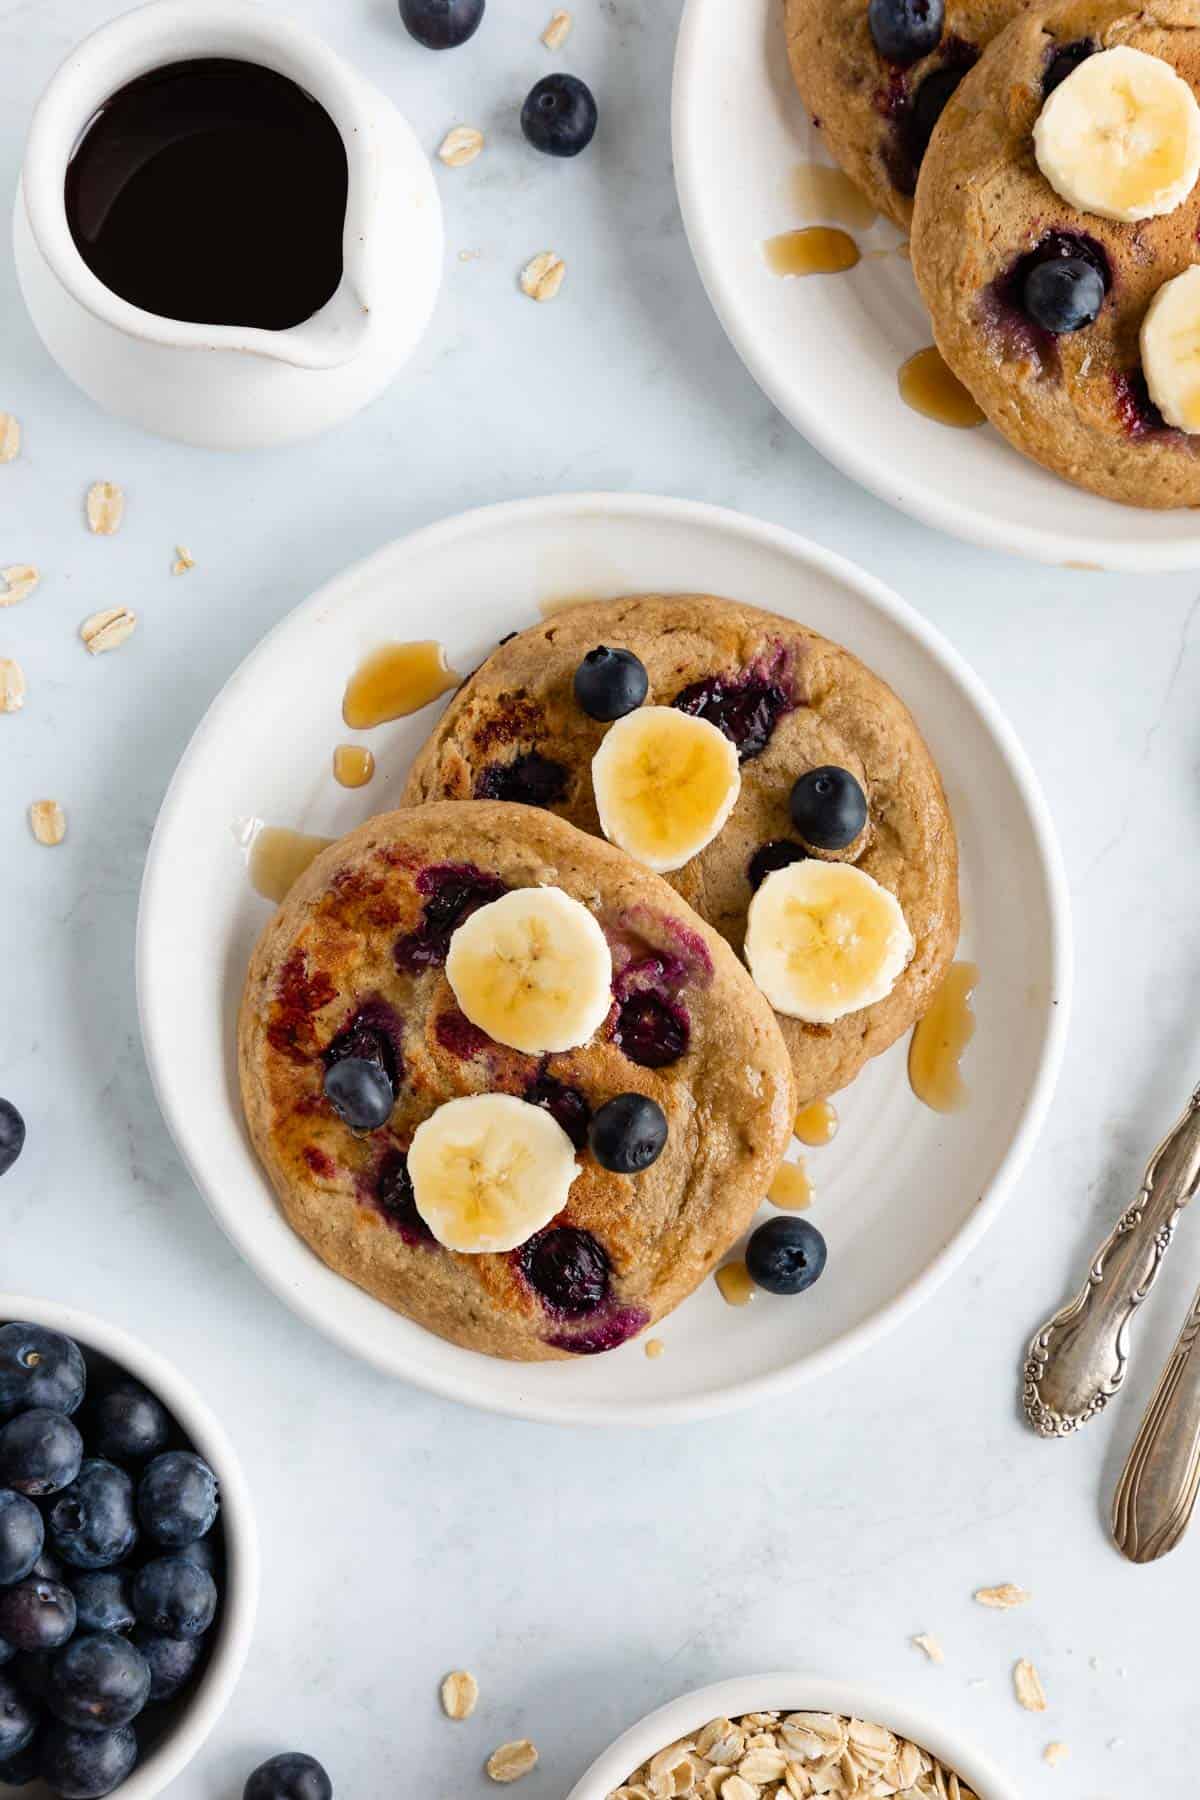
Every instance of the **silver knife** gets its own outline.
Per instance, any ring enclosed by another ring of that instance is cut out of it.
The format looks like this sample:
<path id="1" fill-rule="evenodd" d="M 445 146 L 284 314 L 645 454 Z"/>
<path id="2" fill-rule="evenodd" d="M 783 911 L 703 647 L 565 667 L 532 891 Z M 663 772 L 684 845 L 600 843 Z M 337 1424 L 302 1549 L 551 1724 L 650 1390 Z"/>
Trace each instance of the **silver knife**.
<path id="1" fill-rule="evenodd" d="M 1127 1368 L 1131 1321 L 1152 1286 L 1173 1237 L 1180 1215 L 1200 1184 L 1200 1090 L 1196 1088 L 1183 1114 L 1150 1158 L 1140 1192 L 1096 1254 L 1082 1290 L 1036 1332 L 1029 1346 L 1023 1373 L 1022 1403 L 1028 1422 L 1045 1438 L 1066 1437 L 1101 1411 L 1120 1388 Z"/>

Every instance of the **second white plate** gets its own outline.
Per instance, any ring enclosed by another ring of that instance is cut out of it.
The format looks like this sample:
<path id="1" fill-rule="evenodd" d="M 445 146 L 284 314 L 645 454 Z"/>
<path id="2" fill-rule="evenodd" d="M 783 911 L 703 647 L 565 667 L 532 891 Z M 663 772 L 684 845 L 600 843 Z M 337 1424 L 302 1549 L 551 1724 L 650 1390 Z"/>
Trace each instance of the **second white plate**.
<path id="1" fill-rule="evenodd" d="M 516 503 L 467 514 L 398 542 L 331 582 L 273 630 L 215 700 L 182 759 L 163 804 L 145 871 L 138 931 L 138 996 L 148 1062 L 170 1130 L 217 1219 L 261 1278 L 304 1317 L 374 1364 L 437 1392 L 498 1411 L 561 1422 L 646 1423 L 703 1416 L 777 1391 L 821 1371 L 873 1339 L 931 1294 L 991 1221 L 1028 1151 L 1054 1085 L 1065 1029 L 1070 968 L 1065 884 L 1044 803 L 1019 747 L 978 680 L 920 617 L 873 578 L 791 533 L 716 508 L 643 497 L 589 495 Z M 637 1341 L 604 1356 L 534 1367 L 497 1361 L 447 1345 L 328 1270 L 286 1224 L 242 1127 L 234 1026 L 251 945 L 270 913 L 248 883 L 243 825 L 251 817 L 333 837 L 396 803 L 411 756 L 433 724 L 434 709 L 369 735 L 379 769 L 370 787 L 350 793 L 333 782 L 330 752 L 347 735 L 339 713 L 345 681 L 365 653 L 383 641 L 441 635 L 455 668 L 472 669 L 504 634 L 537 621 L 538 605 L 559 597 L 667 590 L 723 593 L 800 619 L 852 648 L 909 702 L 943 771 L 962 847 L 964 949 L 982 968 L 969 1075 L 979 1103 L 948 1119 L 923 1109 L 908 1090 L 903 1043 L 871 1065 L 837 1104 L 842 1123 L 836 1142 L 807 1158 L 817 1193 L 811 1217 L 829 1239 L 829 1266 L 819 1285 L 797 1301 L 760 1295 L 743 1310 L 726 1307 L 711 1280 L 658 1328 L 667 1353 L 651 1363 Z"/>
<path id="2" fill-rule="evenodd" d="M 1015 452 L 990 426 L 952 430 L 914 412 L 899 397 L 896 373 L 909 355 L 931 342 L 930 326 L 907 261 L 895 252 L 902 235 L 884 220 L 858 237 L 864 258 L 849 274 L 783 279 L 770 272 L 761 249 L 766 238 L 815 220 L 801 216 L 789 191 L 797 164 L 828 159 L 791 79 L 785 48 L 781 0 L 688 0 L 678 42 L 673 93 L 673 147 L 679 198 L 692 251 L 717 315 L 753 377 L 790 422 L 843 471 L 880 497 L 930 525 L 979 544 L 1070 567 L 1155 572 L 1200 567 L 1200 528 L 1194 508 L 1157 513 L 1119 505 L 1075 488 Z"/>

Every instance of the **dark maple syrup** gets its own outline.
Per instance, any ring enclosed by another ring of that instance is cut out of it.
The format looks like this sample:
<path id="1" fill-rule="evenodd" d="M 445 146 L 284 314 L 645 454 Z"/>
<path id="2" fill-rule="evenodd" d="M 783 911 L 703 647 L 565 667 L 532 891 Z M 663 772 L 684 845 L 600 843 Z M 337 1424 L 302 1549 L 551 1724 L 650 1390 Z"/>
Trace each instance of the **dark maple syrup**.
<path id="1" fill-rule="evenodd" d="M 930 346 L 917 352 L 902 365 L 897 376 L 901 396 L 910 407 L 941 424 L 958 429 L 972 428 L 983 423 L 984 415 L 968 391 L 948 367 L 935 346 Z"/>
<path id="2" fill-rule="evenodd" d="M 184 322 L 286 330 L 313 316 L 336 292 L 343 274 L 342 242 L 348 186 L 348 165 L 342 138 L 326 110 L 289 78 L 252 63 L 229 59 L 202 59 L 173 63 L 146 74 L 114 93 L 89 123 L 67 167 L 65 195 L 67 218 L 76 246 L 90 269 L 113 293 L 150 313 Z"/>
<path id="3" fill-rule="evenodd" d="M 796 1114 L 793 1126 L 794 1135 L 807 1146 L 819 1147 L 830 1143 L 836 1135 L 839 1122 L 836 1110 L 828 1100 L 818 1099 L 805 1106 Z"/>
<path id="4" fill-rule="evenodd" d="M 366 730 L 416 712 L 461 683 L 461 677 L 447 665 L 445 648 L 434 640 L 388 644 L 370 653 L 353 673 L 343 695 L 343 720 L 353 730 Z"/>
<path id="5" fill-rule="evenodd" d="M 860 260 L 860 252 L 853 238 L 841 229 L 824 226 L 809 226 L 779 234 L 765 241 L 762 249 L 768 266 L 774 274 L 784 277 L 792 277 L 845 272 L 857 265 Z"/>
<path id="6" fill-rule="evenodd" d="M 971 995 L 979 980 L 979 970 L 973 963 L 957 962 L 950 967 L 926 1014 L 916 1025 L 909 1045 L 909 1081 L 915 1096 L 934 1111 L 948 1113 L 962 1109 L 969 1096 L 961 1071 L 961 1060 L 973 1036 L 976 1022 L 971 1006 Z"/>

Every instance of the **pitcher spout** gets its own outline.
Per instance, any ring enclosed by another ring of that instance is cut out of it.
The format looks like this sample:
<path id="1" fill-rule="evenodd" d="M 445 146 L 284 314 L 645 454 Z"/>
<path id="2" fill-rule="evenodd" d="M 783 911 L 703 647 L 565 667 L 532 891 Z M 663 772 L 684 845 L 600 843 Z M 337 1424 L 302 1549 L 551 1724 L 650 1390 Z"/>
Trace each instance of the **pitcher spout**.
<path id="1" fill-rule="evenodd" d="M 372 330 L 371 309 L 353 282 L 347 277 L 326 304 L 300 325 L 273 334 L 255 333 L 254 349 L 294 368 L 314 370 L 329 370 L 343 366 L 362 354 Z"/>

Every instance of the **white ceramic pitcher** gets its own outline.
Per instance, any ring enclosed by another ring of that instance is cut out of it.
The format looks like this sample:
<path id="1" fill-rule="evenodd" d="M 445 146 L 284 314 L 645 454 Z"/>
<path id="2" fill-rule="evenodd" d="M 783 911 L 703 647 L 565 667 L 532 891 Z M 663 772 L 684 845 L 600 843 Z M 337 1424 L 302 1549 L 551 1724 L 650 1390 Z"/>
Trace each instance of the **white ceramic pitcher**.
<path id="1" fill-rule="evenodd" d="M 441 205 L 430 165 L 413 132 L 391 103 L 318 37 L 248 0 L 153 0 L 99 29 L 72 52 L 52 80 L 34 113 L 16 203 L 13 239 L 20 285 L 37 330 L 60 367 L 103 408 L 161 435 L 210 448 L 257 448 L 297 440 L 343 421 L 375 397 L 391 380 L 421 338 L 436 301 L 444 261 Z M 114 93 L 141 75 L 172 62 L 214 56 L 252 62 L 285 75 L 320 102 L 342 134 L 349 170 L 341 285 L 311 319 L 284 331 L 202 325 L 159 317 L 121 299 L 93 274 L 75 246 L 66 215 L 64 187 L 68 159 L 91 118 Z"/>

